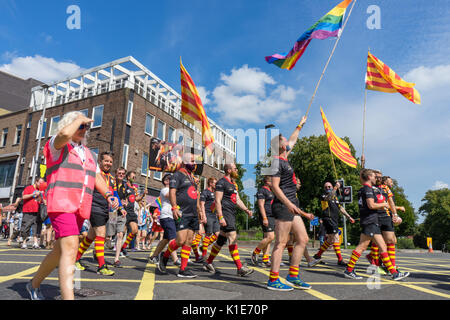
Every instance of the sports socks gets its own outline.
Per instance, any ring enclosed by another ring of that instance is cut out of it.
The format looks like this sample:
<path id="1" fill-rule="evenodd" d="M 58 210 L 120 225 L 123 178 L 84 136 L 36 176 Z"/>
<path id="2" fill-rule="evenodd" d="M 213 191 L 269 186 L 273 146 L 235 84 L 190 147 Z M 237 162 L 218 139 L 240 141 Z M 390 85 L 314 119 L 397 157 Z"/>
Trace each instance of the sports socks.
<path id="1" fill-rule="evenodd" d="M 320 248 L 316 255 L 320 258 L 323 253 L 324 252 L 328 249 L 331 244 L 330 244 L 326 239 Z"/>
<path id="2" fill-rule="evenodd" d="M 395 244 L 393 243 L 389 243 L 391 244 L 387 244 L 387 252 L 389 256 L 391 262 L 394 267 L 395 269 L 396 267 L 396 262 L 395 264 L 396 255 L 396 251 Z"/>
<path id="3" fill-rule="evenodd" d="M 234 262 L 235 263 L 238 270 L 242 268 L 242 263 L 241 263 L 237 244 L 233 244 L 235 245 L 229 245 L 229 250 L 232 258 Z"/>
<path id="4" fill-rule="evenodd" d="M 372 264 L 375 264 L 376 266 L 380 266 L 379 260 L 380 256 L 379 252 L 379 248 L 373 241 L 371 247 L 371 252 L 370 254 L 372 258 Z"/>
<path id="5" fill-rule="evenodd" d="M 397 273 L 397 272 L 394 266 L 393 266 L 391 261 L 387 252 L 384 252 L 380 254 L 381 259 L 383 263 L 390 273 L 393 274 Z"/>
<path id="6" fill-rule="evenodd" d="M 210 255 L 207 260 L 207 263 L 210 264 L 211 264 L 220 251 L 221 249 L 222 248 L 218 246 L 215 242 L 211 249 Z"/>
<path id="7" fill-rule="evenodd" d="M 97 236 L 95 239 L 95 252 L 97 259 L 99 267 L 100 269 L 104 264 L 105 266 L 104 251 L 104 247 L 105 239 L 106 238 Z"/>
<path id="8" fill-rule="evenodd" d="M 205 257 L 207 255 L 207 251 L 209 246 L 211 242 L 211 238 L 210 236 L 206 236 L 203 238 L 202 249 L 202 257 Z"/>
<path id="9" fill-rule="evenodd" d="M 177 244 L 175 239 L 168 244 L 168 247 L 166 251 L 164 252 L 163 257 L 168 260 L 172 252 L 177 250 L 180 247 Z M 190 251 L 189 252 L 190 254 Z"/>
<path id="10" fill-rule="evenodd" d="M 180 257 L 181 255 L 181 263 L 180 270 L 185 270 L 186 267 L 188 263 L 189 255 L 190 257 L 191 247 L 189 246 L 182 246 L 181 252 Z"/>
<path id="11" fill-rule="evenodd" d="M 122 250 L 126 249 L 130 243 L 135 237 L 137 235 L 132 234 L 134 233 L 129 233 L 122 247 Z"/>
<path id="12" fill-rule="evenodd" d="M 289 276 L 294 278 L 298 277 L 299 273 L 299 266 L 290 266 L 289 271 Z"/>
<path id="13" fill-rule="evenodd" d="M 338 259 L 338 261 L 342 261 L 343 259 L 341 253 L 340 243 L 334 243 L 333 246 L 335 252 Z"/>
<path id="14" fill-rule="evenodd" d="M 268 255 L 263 255 L 262 262 L 264 263 L 268 263 L 270 259 L 270 256 Z"/>
<path id="15" fill-rule="evenodd" d="M 81 259 L 81 257 L 90 246 L 94 240 L 87 237 L 85 237 L 82 242 L 81 242 L 79 246 L 77 255 L 76 260 L 77 261 Z"/>
<path id="16" fill-rule="evenodd" d="M 352 272 L 354 270 L 355 266 L 361 255 L 357 252 L 354 250 L 352 253 L 351 258 L 347 265 L 347 271 Z"/>
<path id="17" fill-rule="evenodd" d="M 275 282 L 279 277 L 279 272 L 275 272 L 271 270 L 270 272 L 269 281 L 271 282 Z"/>

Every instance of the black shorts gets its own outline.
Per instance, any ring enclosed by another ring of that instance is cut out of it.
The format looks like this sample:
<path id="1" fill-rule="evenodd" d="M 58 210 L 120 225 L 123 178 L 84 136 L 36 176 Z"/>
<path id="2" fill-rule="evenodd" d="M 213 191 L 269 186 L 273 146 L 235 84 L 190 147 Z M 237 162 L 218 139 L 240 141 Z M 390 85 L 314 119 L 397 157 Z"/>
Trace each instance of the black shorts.
<path id="1" fill-rule="evenodd" d="M 372 223 L 373 224 L 361 225 L 361 233 L 368 236 L 372 237 L 377 234 L 381 234 L 381 232 L 380 228 L 378 224 Z"/>
<path id="2" fill-rule="evenodd" d="M 164 230 L 163 239 L 170 240 L 175 239 L 176 237 L 176 224 L 174 220 L 170 218 L 162 218 L 164 219 L 160 219 L 160 224 L 163 230 Z"/>
<path id="3" fill-rule="evenodd" d="M 272 204 L 272 213 L 276 220 L 287 221 L 293 221 L 295 215 L 290 212 L 289 211 L 287 207 L 282 203 L 277 201 Z M 298 208 L 299 206 L 298 199 L 294 200 L 296 201 L 292 201 Z"/>
<path id="4" fill-rule="evenodd" d="M 182 215 L 181 219 L 175 222 L 176 226 L 176 232 L 187 229 L 194 231 L 200 230 L 199 229 L 199 222 L 198 217 L 195 213 L 194 215 Z"/>
<path id="5" fill-rule="evenodd" d="M 326 232 L 326 234 L 335 234 L 339 233 L 338 223 L 334 220 L 329 218 L 324 218 L 323 220 L 323 224 L 325 228 Z"/>
<path id="6" fill-rule="evenodd" d="M 236 231 L 236 216 L 233 214 L 227 214 L 224 212 L 223 211 L 223 216 L 227 225 L 224 227 L 220 226 L 220 231 L 222 231 L 226 233 Z"/>
<path id="7" fill-rule="evenodd" d="M 128 225 L 132 222 L 138 223 L 138 218 L 137 214 L 133 212 L 134 213 L 127 212 L 126 218 L 127 222 L 127 226 Z"/>
<path id="8" fill-rule="evenodd" d="M 214 214 L 207 214 L 207 222 L 204 226 L 206 235 L 207 234 L 212 234 L 218 232 L 220 229 L 220 227 L 217 216 Z"/>
<path id="9" fill-rule="evenodd" d="M 272 216 L 267 216 L 268 222 L 268 227 L 264 226 L 261 215 L 259 215 L 259 221 L 262 228 L 262 230 L 264 233 L 273 232 L 275 231 L 275 218 Z"/>
<path id="10" fill-rule="evenodd" d="M 393 223 L 392 218 L 391 216 L 383 216 L 378 218 L 378 222 L 380 227 L 380 229 L 383 233 L 383 231 L 389 232 L 393 232 L 395 231 Z"/>
<path id="11" fill-rule="evenodd" d="M 109 209 L 104 209 L 96 206 L 92 206 L 90 218 L 89 220 L 92 227 L 97 227 L 106 226 L 107 223 L 109 219 Z"/>

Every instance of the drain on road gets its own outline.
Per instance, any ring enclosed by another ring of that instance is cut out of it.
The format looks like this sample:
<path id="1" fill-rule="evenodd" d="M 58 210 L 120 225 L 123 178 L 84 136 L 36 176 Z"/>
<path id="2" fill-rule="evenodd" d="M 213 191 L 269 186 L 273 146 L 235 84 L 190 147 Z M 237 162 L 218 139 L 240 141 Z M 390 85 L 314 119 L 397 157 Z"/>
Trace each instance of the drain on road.
<path id="1" fill-rule="evenodd" d="M 92 289 L 88 288 L 85 288 L 81 289 L 75 289 L 74 292 L 75 297 L 82 298 L 86 298 L 95 297 L 112 295 L 113 293 L 100 290 Z M 58 300 L 61 300 L 61 296 L 59 296 L 54 299 Z"/>

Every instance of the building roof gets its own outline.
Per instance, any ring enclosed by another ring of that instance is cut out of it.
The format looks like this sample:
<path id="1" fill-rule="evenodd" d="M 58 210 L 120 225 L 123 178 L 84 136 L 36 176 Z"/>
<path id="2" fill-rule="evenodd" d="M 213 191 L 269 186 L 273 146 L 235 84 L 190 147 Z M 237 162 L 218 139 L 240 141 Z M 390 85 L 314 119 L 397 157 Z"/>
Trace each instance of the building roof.
<path id="1" fill-rule="evenodd" d="M 39 81 L 32 78 L 26 79 L 26 80 L 11 74 L 5 73 L 7 72 L 0 71 L 0 114 L 2 114 L 2 109 L 10 112 L 14 112 L 28 108 L 30 101 L 32 88 L 44 84 Z"/>

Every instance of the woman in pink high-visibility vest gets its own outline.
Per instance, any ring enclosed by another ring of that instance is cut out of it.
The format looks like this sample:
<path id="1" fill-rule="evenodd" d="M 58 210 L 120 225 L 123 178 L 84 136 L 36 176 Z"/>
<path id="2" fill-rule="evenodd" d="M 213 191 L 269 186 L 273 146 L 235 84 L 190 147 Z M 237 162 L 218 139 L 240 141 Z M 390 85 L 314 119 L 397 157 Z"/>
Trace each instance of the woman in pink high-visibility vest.
<path id="1" fill-rule="evenodd" d="M 26 286 L 32 300 L 44 300 L 39 288 L 43 280 L 57 267 L 62 299 L 67 300 L 74 300 L 74 287 L 73 283 L 76 257 L 79 244 L 79 234 L 84 220 L 89 219 L 91 208 L 93 191 L 95 187 L 108 201 L 109 205 L 114 208 L 118 208 L 118 201 L 114 199 L 99 171 L 96 155 L 86 147 L 87 133 L 93 120 L 85 116 L 80 112 L 68 112 L 58 124 L 58 133 L 47 142 L 44 149 L 44 153 L 47 163 L 47 209 L 55 234 L 56 242 L 52 251 L 46 256 L 32 280 Z"/>

